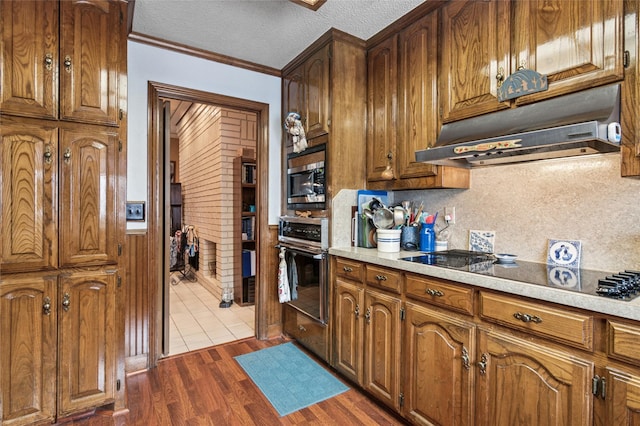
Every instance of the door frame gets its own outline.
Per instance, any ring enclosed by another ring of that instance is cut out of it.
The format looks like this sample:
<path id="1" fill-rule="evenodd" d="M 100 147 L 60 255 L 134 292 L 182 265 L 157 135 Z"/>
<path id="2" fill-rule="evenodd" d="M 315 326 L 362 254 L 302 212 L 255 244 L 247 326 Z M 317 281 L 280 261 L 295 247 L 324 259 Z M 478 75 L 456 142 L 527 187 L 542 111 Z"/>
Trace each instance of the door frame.
<path id="1" fill-rule="evenodd" d="M 148 81 L 148 194 L 148 241 L 149 313 L 149 367 L 154 367 L 162 354 L 162 290 L 163 276 L 162 251 L 165 238 L 161 233 L 164 207 L 159 205 L 160 191 L 163 191 L 163 174 L 160 151 L 162 147 L 162 98 L 166 98 L 219 106 L 238 110 L 249 111 L 256 114 L 257 124 L 256 156 L 258 173 L 256 186 L 257 222 L 256 227 L 258 236 L 262 225 L 268 223 L 268 192 L 263 188 L 268 188 L 269 164 L 269 104 L 156 82 Z M 265 289 L 267 265 L 262 265 L 260 255 L 256 266 L 255 331 L 257 339 L 267 339 L 266 300 L 262 300 L 268 293 Z M 257 238 L 257 253 L 266 252 L 265 239 Z"/>

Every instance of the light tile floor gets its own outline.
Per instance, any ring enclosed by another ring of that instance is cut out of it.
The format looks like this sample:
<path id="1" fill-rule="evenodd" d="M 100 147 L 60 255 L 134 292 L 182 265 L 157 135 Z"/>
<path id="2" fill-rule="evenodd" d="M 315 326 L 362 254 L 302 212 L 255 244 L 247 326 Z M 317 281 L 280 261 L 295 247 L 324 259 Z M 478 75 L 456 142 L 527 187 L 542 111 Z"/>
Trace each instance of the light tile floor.
<path id="1" fill-rule="evenodd" d="M 219 308 L 220 301 L 201 285 L 197 282 L 192 282 L 186 279 L 180 279 L 180 274 L 171 276 L 170 295 L 170 347 L 169 355 L 174 355 L 240 339 L 255 336 L 255 311 L 254 306 L 240 307 L 234 303 L 228 308 Z"/>

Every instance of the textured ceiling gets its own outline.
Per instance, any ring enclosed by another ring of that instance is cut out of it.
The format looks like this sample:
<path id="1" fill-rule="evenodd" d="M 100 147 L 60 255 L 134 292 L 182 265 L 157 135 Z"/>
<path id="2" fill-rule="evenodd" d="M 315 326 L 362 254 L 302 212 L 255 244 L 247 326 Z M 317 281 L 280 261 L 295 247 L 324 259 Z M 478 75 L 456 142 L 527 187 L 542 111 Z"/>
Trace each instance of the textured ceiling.
<path id="1" fill-rule="evenodd" d="M 316 12 L 286 0 L 136 0 L 132 29 L 136 33 L 240 59 L 264 66 L 281 69 L 314 41 L 332 27 L 366 40 L 423 2 L 425 0 L 328 0 Z"/>

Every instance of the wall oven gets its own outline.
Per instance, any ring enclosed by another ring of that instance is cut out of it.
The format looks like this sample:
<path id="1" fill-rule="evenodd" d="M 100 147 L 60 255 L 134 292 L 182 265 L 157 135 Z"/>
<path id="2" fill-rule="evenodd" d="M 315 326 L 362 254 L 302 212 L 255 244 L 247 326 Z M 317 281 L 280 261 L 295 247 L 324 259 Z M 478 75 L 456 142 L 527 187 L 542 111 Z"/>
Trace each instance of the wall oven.
<path id="1" fill-rule="evenodd" d="M 310 210 L 323 210 L 325 207 L 325 172 L 326 152 L 325 145 L 322 144 L 308 149 L 301 153 L 289 154 L 287 158 L 287 210 L 303 209 Z"/>
<path id="2" fill-rule="evenodd" d="M 284 216 L 279 219 L 279 231 L 278 235 L 279 247 L 285 247 L 285 258 L 291 290 L 291 301 L 287 304 L 306 315 L 322 323 L 328 323 L 328 218 L 305 218 Z"/>

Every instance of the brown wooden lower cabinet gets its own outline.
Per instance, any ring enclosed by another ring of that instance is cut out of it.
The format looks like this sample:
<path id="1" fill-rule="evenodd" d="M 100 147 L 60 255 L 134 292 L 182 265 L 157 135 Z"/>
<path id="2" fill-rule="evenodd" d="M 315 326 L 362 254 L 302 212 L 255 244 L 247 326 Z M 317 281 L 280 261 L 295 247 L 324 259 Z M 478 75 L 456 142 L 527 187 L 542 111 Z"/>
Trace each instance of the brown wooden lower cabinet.
<path id="1" fill-rule="evenodd" d="M 59 418 L 114 402 L 116 390 L 116 368 L 117 342 L 115 318 L 115 294 L 117 274 L 114 269 L 53 274 L 22 274 L 14 276 L 4 275 L 0 281 L 0 340 L 2 344 L 0 359 L 1 424 L 9 426 L 32 424 L 38 422 L 53 422 Z"/>
<path id="2" fill-rule="evenodd" d="M 586 425 L 605 426 L 640 425 L 640 323 L 527 298 L 490 291 L 463 284 L 365 263 L 358 266 L 363 273 L 353 274 L 353 260 L 331 257 L 331 280 L 333 287 L 332 365 L 340 373 L 369 392 L 376 399 L 394 409 L 412 424 L 452 426 L 457 425 Z M 394 287 L 383 289 L 377 282 L 364 278 L 371 275 L 396 276 Z M 527 324 L 512 320 L 514 311 L 535 313 L 541 321 Z"/>
<path id="3" fill-rule="evenodd" d="M 322 324 L 295 309 L 287 304 L 283 305 L 284 323 L 283 329 L 285 333 L 294 338 L 301 344 L 325 361 L 328 360 L 328 332 L 326 324 Z"/>

